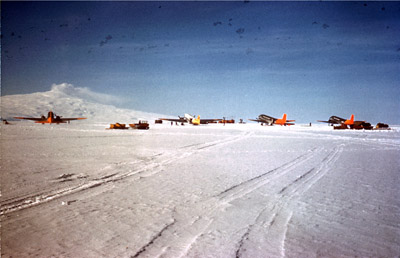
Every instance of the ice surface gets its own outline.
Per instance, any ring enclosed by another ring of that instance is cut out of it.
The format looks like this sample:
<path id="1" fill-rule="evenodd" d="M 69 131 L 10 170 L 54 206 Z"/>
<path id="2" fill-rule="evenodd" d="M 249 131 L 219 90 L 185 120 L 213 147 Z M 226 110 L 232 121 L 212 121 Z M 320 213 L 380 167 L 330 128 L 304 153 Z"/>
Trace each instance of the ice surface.
<path id="1" fill-rule="evenodd" d="M 109 123 L 99 121 L 54 125 L 41 125 L 30 122 L 15 122 L 1 127 L 1 203 L 2 257 L 274 257 L 397 257 L 400 253 L 400 176 L 400 128 L 387 131 L 334 131 L 328 126 L 262 127 L 256 124 L 187 126 L 153 125 L 148 131 L 130 130 L 117 131 L 105 130 Z"/>

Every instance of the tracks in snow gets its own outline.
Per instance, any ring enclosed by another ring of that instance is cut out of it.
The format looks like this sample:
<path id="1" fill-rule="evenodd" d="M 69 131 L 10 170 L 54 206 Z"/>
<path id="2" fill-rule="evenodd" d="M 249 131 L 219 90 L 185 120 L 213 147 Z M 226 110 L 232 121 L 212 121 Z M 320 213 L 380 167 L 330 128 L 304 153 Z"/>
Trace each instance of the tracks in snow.
<path id="1" fill-rule="evenodd" d="M 266 205 L 255 219 L 253 223 L 248 226 L 238 243 L 236 252 L 236 257 L 241 257 L 245 252 L 246 248 L 249 249 L 258 241 L 257 245 L 266 246 L 265 250 L 273 256 L 284 256 L 284 246 L 288 225 L 293 214 L 288 208 L 289 202 L 297 196 L 301 196 L 306 191 L 329 171 L 330 167 L 336 162 L 344 148 L 344 145 L 340 145 L 326 155 L 320 155 L 319 149 L 315 148 L 300 156 L 278 167 L 226 189 L 214 197 L 198 203 L 192 207 L 183 208 L 173 216 L 174 222 L 167 230 L 161 229 L 160 233 L 156 233 L 157 239 L 152 238 L 149 243 L 145 244 L 140 250 L 140 254 L 146 257 L 158 257 L 162 256 L 177 257 L 182 257 L 187 256 L 192 246 L 200 237 L 204 236 L 207 229 L 213 222 L 216 217 L 220 215 L 221 209 L 225 204 L 241 198 L 251 193 L 270 182 L 278 179 L 282 177 L 288 177 L 293 179 L 279 188 L 272 194 L 277 196 L 275 204 L 271 207 Z M 311 169 L 304 171 L 303 164 L 312 160 L 313 164 L 319 164 Z M 265 239 L 260 239 L 260 235 L 265 236 Z"/>
<path id="2" fill-rule="evenodd" d="M 312 168 L 301 173 L 289 183 L 285 185 L 276 193 L 278 200 L 272 207 L 272 209 L 263 209 L 257 217 L 254 223 L 248 227 L 247 231 L 242 237 L 238 248 L 236 252 L 236 257 L 241 257 L 245 250 L 243 242 L 248 241 L 248 245 L 252 246 L 254 245 L 263 246 L 263 249 L 268 251 L 270 257 L 285 257 L 285 242 L 288 225 L 293 214 L 293 212 L 288 207 L 292 200 L 306 192 L 309 189 L 328 172 L 330 168 L 338 159 L 343 150 L 344 145 L 339 145 L 325 156 L 319 165 Z M 265 236 L 262 238 L 259 236 Z"/>
<path id="3" fill-rule="evenodd" d="M 134 253 L 131 257 L 156 257 L 163 256 L 180 257 L 188 255 L 194 243 L 206 235 L 206 231 L 220 214 L 222 209 L 227 204 L 244 197 L 271 182 L 276 182 L 283 178 L 290 179 L 272 192 L 276 197 L 273 205 L 267 204 L 244 230 L 243 234 L 238 240 L 235 253 L 238 258 L 247 254 L 255 244 L 262 246 L 273 256 L 284 256 L 286 233 L 293 213 L 289 209 L 290 202 L 298 196 L 300 196 L 326 174 L 339 157 L 345 146 L 339 145 L 326 155 L 317 148 L 312 149 L 290 161 L 278 167 L 225 189 L 218 194 L 204 201 L 196 203 L 193 207 L 183 207 L 173 214 L 173 219 L 161 227 L 159 231 L 154 233 L 147 242 Z M 185 146 L 167 154 L 161 153 L 154 155 L 147 160 L 137 163 L 123 163 L 109 167 L 112 173 L 95 179 L 65 188 L 52 191 L 38 193 L 18 198 L 1 201 L 1 215 L 33 206 L 75 193 L 87 190 L 128 178 L 133 181 L 156 174 L 163 170 L 163 166 L 203 151 L 235 142 L 250 137 L 252 133 L 244 133 L 235 136 L 215 141 Z M 313 167 L 305 169 L 308 164 L 317 164 Z M 128 169 L 133 165 L 137 165 L 139 167 Z"/>
<path id="4" fill-rule="evenodd" d="M 13 198 L 1 201 L 0 206 L 0 215 L 4 215 L 15 211 L 35 206 L 52 200 L 72 194 L 91 189 L 114 182 L 133 177 L 134 180 L 138 180 L 143 177 L 151 176 L 160 172 L 163 166 L 174 162 L 210 148 L 221 146 L 225 144 L 229 144 L 246 138 L 250 136 L 253 132 L 247 132 L 239 135 L 210 142 L 195 144 L 179 148 L 170 155 L 161 153 L 152 156 L 149 160 L 138 163 L 120 163 L 115 166 L 111 166 L 112 173 L 89 181 L 77 183 L 72 183 L 67 187 L 60 189 L 43 191 L 27 195 Z M 130 169 L 116 174 L 114 170 L 126 170 L 131 164 L 136 165 L 140 165 L 136 168 Z"/>
<path id="5" fill-rule="evenodd" d="M 281 174 L 286 172 L 289 170 L 299 166 L 310 159 L 315 155 L 316 147 L 306 153 L 278 167 L 268 171 L 262 174 L 240 183 L 229 188 L 225 190 L 216 196 L 219 199 L 224 202 L 229 202 L 235 199 L 242 197 L 248 193 L 253 191 L 269 182 L 277 177 L 281 176 Z"/>

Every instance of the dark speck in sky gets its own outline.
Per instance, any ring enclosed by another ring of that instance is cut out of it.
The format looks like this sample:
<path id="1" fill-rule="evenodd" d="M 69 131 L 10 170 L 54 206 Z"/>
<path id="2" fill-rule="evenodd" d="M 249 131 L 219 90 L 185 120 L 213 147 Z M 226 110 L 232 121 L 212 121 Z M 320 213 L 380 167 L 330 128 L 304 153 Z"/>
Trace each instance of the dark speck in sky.
<path id="1" fill-rule="evenodd" d="M 240 35 L 244 33 L 245 29 L 244 28 L 240 28 L 236 30 L 236 34 L 237 33 Z"/>
<path id="2" fill-rule="evenodd" d="M 112 37 L 113 36 L 110 35 L 106 36 L 105 40 L 103 40 L 100 42 L 100 46 L 103 46 L 108 43 L 108 41 L 112 39 Z"/>
<path id="3" fill-rule="evenodd" d="M 325 29 L 329 28 L 330 26 L 326 24 L 324 24 L 321 26 Z"/>

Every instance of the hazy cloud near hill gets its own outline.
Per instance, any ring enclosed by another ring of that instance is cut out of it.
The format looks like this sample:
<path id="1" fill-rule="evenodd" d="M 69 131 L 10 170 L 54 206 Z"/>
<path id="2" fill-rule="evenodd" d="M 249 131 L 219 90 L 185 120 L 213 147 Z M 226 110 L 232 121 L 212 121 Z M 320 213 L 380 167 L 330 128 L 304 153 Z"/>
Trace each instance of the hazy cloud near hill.
<path id="1" fill-rule="evenodd" d="M 74 85 L 66 83 L 63 83 L 59 84 L 53 84 L 51 88 L 51 91 L 56 92 L 70 96 L 79 98 L 92 102 L 104 104 L 112 104 L 116 102 L 118 102 L 125 101 L 119 97 L 118 97 L 106 94 L 94 92 L 88 88 L 86 87 L 75 87 Z"/>

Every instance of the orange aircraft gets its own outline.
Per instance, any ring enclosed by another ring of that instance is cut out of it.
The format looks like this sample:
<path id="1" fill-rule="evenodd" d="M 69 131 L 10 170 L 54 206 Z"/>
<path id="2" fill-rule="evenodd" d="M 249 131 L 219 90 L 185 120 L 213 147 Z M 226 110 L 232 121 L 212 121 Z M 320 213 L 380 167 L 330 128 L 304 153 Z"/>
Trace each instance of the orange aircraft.
<path id="1" fill-rule="evenodd" d="M 287 120 L 287 114 L 283 114 L 283 117 L 281 118 L 280 119 L 265 115 L 266 114 L 262 114 L 258 116 L 258 119 L 248 119 L 251 121 L 261 122 L 263 126 L 263 124 L 264 124 L 272 126 L 274 124 L 287 126 L 285 125 L 293 125 L 295 124 L 291 122 L 293 122 L 296 120 Z"/>
<path id="2" fill-rule="evenodd" d="M 341 124 L 348 125 L 354 125 L 354 123 L 361 122 L 366 122 L 364 121 L 354 121 L 354 114 L 352 114 L 350 118 L 351 119 L 346 119 L 336 116 L 331 116 L 328 121 L 317 120 L 318 122 L 322 122 L 331 124 L 332 125 L 336 124 L 343 125 Z"/>
<path id="3" fill-rule="evenodd" d="M 68 122 L 72 120 L 78 120 L 87 119 L 85 118 L 62 118 L 61 116 L 57 116 L 53 111 L 49 111 L 48 114 L 47 118 L 43 115 L 39 118 L 21 117 L 13 117 L 17 119 L 21 119 L 32 120 L 36 122 L 34 123 L 39 123 L 44 124 L 49 123 L 47 124 L 58 123 L 56 124 L 64 123 Z"/>

